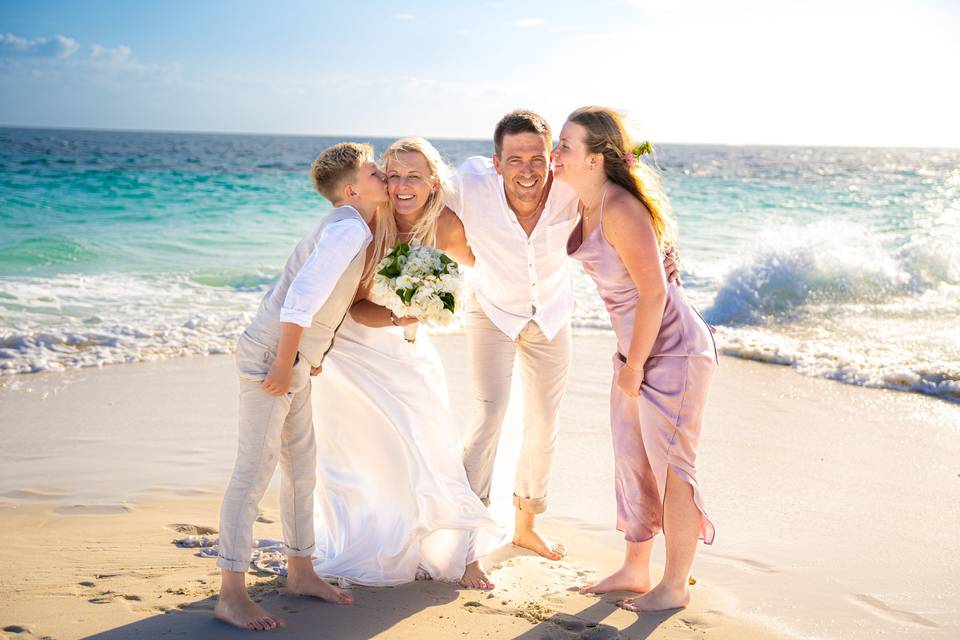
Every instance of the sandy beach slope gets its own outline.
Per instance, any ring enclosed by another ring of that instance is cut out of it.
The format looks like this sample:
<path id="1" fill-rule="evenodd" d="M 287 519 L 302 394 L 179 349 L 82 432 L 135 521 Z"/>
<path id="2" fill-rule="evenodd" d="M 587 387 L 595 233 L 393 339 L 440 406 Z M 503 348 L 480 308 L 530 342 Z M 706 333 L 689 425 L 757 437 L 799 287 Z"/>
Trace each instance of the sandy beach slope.
<path id="1" fill-rule="evenodd" d="M 613 529 L 612 459 L 607 421 L 611 336 L 577 335 L 572 382 L 566 399 L 546 530 L 566 543 L 572 554 L 562 562 L 548 562 L 507 545 L 489 558 L 498 588 L 491 594 L 463 591 L 443 583 L 421 582 L 394 589 L 354 588 L 357 606 L 339 607 L 284 595 L 280 578 L 250 574 L 258 599 L 287 618 L 288 628 L 274 637 L 349 638 L 876 638 L 954 638 L 960 633 L 960 553 L 960 407 L 926 397 L 859 388 L 799 376 L 788 369 L 724 358 L 711 398 L 701 451 L 700 480 L 719 533 L 714 547 L 702 548 L 694 569 L 693 604 L 685 611 L 638 618 L 613 606 L 622 593 L 594 599 L 576 594 L 576 586 L 618 566 L 623 543 Z M 220 638 L 247 636 L 210 619 L 218 576 L 212 560 L 171 544 L 176 537 L 216 529 L 219 500 L 235 454 L 236 390 L 230 357 L 211 357 L 4 378 L 0 390 L 0 585 L 0 636 L 11 638 L 157 638 L 166 636 Z M 461 427 L 469 414 L 470 395 L 462 335 L 435 338 L 448 369 L 453 410 Z M 494 498 L 497 516 L 509 515 L 509 468 L 518 432 L 515 407 L 505 435 Z M 265 499 L 258 537 L 279 538 L 276 485 Z M 662 545 L 654 556 L 662 564 Z"/>

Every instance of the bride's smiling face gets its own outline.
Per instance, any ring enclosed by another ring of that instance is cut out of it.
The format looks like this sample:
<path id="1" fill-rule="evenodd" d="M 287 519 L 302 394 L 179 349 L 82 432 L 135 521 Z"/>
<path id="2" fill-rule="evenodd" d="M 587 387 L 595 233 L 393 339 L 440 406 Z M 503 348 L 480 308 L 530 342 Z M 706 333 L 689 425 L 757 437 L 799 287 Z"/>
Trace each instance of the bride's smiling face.
<path id="1" fill-rule="evenodd" d="M 426 205 L 430 196 L 437 187 L 437 182 L 431 171 L 426 158 L 418 152 L 401 152 L 390 154 L 386 164 L 386 172 L 389 197 L 397 214 L 406 216 L 421 212 Z"/>

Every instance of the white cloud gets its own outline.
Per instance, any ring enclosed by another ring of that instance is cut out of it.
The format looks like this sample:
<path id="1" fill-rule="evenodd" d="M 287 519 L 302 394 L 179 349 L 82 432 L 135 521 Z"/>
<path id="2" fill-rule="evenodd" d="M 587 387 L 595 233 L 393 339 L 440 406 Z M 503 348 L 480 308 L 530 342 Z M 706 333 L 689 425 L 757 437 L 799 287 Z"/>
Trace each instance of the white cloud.
<path id="1" fill-rule="evenodd" d="M 107 47 L 97 44 L 90 46 L 90 59 L 114 64 L 127 64 L 136 62 L 129 47 L 122 45 L 115 47 Z"/>
<path id="2" fill-rule="evenodd" d="M 30 39 L 8 33 L 0 35 L 0 66 L 11 72 L 21 70 L 39 77 L 53 77 L 64 73 L 75 74 L 90 79 L 97 75 L 123 72 L 144 75 L 155 74 L 168 76 L 178 73 L 179 69 L 176 65 L 160 65 L 144 63 L 138 60 L 130 47 L 125 45 L 109 46 L 96 43 L 85 45 L 70 37 L 60 35 Z"/>
<path id="3" fill-rule="evenodd" d="M 526 18 L 513 21 L 513 26 L 520 28 L 534 28 L 542 26 L 544 24 L 544 20 L 540 18 Z"/>
<path id="4" fill-rule="evenodd" d="M 49 38 L 40 38 L 28 39 L 8 33 L 0 35 L 0 56 L 15 56 L 49 58 L 65 58 L 72 55 L 78 50 L 80 46 L 75 39 L 59 35 Z"/>

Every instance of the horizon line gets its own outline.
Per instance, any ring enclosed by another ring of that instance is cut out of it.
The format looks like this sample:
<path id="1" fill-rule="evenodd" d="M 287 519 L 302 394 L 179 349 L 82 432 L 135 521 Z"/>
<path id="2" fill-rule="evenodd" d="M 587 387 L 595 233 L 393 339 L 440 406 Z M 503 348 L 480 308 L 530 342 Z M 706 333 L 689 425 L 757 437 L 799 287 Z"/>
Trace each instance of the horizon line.
<path id="1" fill-rule="evenodd" d="M 259 132 L 245 131 L 220 131 L 189 129 L 149 129 L 88 127 L 53 125 L 21 125 L 0 123 L 0 129 L 42 130 L 63 131 L 78 131 L 112 133 L 184 134 L 188 135 L 261 136 L 318 138 L 329 138 L 348 140 L 352 138 L 369 139 L 399 139 L 410 135 L 330 134 L 326 133 Z M 958 150 L 960 146 L 942 145 L 909 145 L 813 143 L 806 144 L 790 143 L 715 142 L 693 142 L 661 141 L 656 145 L 739 147 L 845 148 L 850 149 L 897 149 Z M 486 138 L 467 136 L 462 137 L 440 136 L 418 136 L 430 140 L 492 142 L 492 138 Z"/>

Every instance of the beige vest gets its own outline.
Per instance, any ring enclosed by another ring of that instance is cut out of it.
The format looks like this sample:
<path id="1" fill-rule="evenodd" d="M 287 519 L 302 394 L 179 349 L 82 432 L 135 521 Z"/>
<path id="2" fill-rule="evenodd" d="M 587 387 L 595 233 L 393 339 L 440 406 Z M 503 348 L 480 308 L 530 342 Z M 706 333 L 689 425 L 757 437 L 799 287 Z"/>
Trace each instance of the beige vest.
<path id="1" fill-rule="evenodd" d="M 344 206 L 335 209 L 309 234 L 300 241 L 287 261 L 279 278 L 265 295 L 253 320 L 244 332 L 253 340 L 276 351 L 280 335 L 280 315 L 288 288 L 312 252 L 327 225 L 344 219 L 353 218 L 363 221 L 359 214 L 351 207 Z M 368 240 L 350 263 L 324 304 L 313 317 L 311 326 L 304 329 L 300 342 L 299 352 L 313 366 L 319 366 L 332 345 L 335 334 L 351 305 L 362 277 Z"/>

